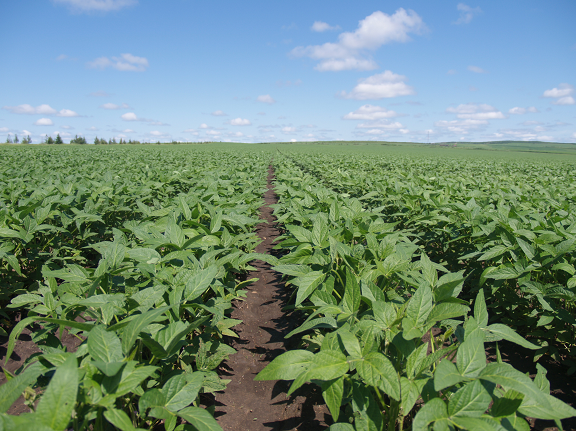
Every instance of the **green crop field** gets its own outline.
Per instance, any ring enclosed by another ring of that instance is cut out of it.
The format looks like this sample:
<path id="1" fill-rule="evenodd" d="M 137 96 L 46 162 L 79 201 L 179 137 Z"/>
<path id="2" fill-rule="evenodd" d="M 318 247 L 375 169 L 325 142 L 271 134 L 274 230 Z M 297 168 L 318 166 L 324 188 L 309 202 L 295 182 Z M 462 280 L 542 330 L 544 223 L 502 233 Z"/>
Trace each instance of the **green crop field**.
<path id="1" fill-rule="evenodd" d="M 288 396 L 309 381 L 318 386 L 329 410 L 331 431 L 389 430 L 530 430 L 527 417 L 560 422 L 576 416 L 576 409 L 552 395 L 544 360 L 554 360 L 572 380 L 576 369 L 576 155 L 574 144 L 467 143 L 450 146 L 391 143 L 310 143 L 107 146 L 1 146 L 0 155 L 0 335 L 8 336 L 6 363 L 15 349 L 18 336 L 26 329 L 39 350 L 13 372 L 4 371 L 6 378 L 0 389 L 0 429 L 97 430 L 117 429 L 221 430 L 210 408 L 200 407 L 200 395 L 226 390 L 227 380 L 216 371 L 236 351 L 226 343 L 240 322 L 230 317 L 233 301 L 243 299 L 252 280 L 245 278 L 254 260 L 264 260 L 281 274 L 291 295 L 288 308 L 296 310 L 302 320 L 287 336 L 298 347 L 276 357 L 254 378 L 291 381 Z M 272 207 L 284 234 L 277 240 L 278 257 L 255 253 L 259 239 L 255 232 L 270 164 L 274 168 L 277 203 Z M 535 363 L 535 376 L 527 376 L 501 357 L 502 344 L 524 350 Z M 31 413 L 16 415 L 6 413 L 23 393 Z M 61 342 L 64 331 L 78 339 L 78 348 L 70 349 Z M 487 349 L 495 349 L 495 358 L 487 360 Z"/>

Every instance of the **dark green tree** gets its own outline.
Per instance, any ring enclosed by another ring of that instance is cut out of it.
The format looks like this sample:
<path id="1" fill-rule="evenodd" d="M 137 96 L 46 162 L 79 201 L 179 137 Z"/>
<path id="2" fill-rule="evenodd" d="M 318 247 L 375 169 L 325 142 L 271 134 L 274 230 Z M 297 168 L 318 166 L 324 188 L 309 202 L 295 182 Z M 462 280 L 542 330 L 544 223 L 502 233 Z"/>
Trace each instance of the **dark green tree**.
<path id="1" fill-rule="evenodd" d="M 19 139 L 16 133 L 14 139 L 13 143 L 14 142 L 15 143 L 19 143 Z"/>
<path id="2" fill-rule="evenodd" d="M 54 144 L 63 144 L 63 142 L 59 134 L 57 134 L 57 136 L 55 140 L 54 139 Z"/>
<path id="3" fill-rule="evenodd" d="M 8 134 L 6 138 L 6 143 L 13 143 L 12 140 L 12 139 L 9 134 Z"/>
<path id="4" fill-rule="evenodd" d="M 47 136 L 47 138 L 45 142 L 46 144 L 50 144 L 50 145 L 55 143 L 54 139 L 50 136 Z"/>

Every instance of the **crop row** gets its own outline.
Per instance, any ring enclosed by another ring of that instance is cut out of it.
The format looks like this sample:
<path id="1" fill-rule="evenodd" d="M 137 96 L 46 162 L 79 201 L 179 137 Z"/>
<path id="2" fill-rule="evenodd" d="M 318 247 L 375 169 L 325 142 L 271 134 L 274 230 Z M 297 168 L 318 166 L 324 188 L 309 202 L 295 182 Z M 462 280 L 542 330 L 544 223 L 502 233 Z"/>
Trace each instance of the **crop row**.
<path id="1" fill-rule="evenodd" d="M 62 159 L 56 150 L 29 149 L 6 153 L 0 168 L 0 298 L 6 327 L 19 311 L 23 318 L 10 330 L 7 359 L 11 356 L 17 338 L 26 327 L 41 352 L 31 356 L 18 371 L 6 374 L 8 380 L 0 388 L 0 429 L 73 430 L 104 430 L 112 425 L 121 430 L 151 429 L 161 424 L 166 429 L 220 430 L 210 412 L 199 406 L 201 394 L 222 390 L 227 386 L 214 370 L 235 350 L 223 342 L 223 336 L 236 336 L 232 328 L 240 322 L 228 317 L 232 300 L 244 297 L 243 287 L 252 280 L 242 280 L 251 260 L 260 256 L 253 252 L 259 240 L 253 231 L 266 182 L 266 170 L 270 156 L 262 154 L 187 152 L 150 149 L 70 150 Z M 5 413 L 24 391 L 31 413 L 13 417 Z M 64 327 L 82 341 L 77 350 L 69 352 L 61 342 Z"/>
<path id="2" fill-rule="evenodd" d="M 408 423 L 415 429 L 447 429 L 529 430 L 525 416 L 558 421 L 576 415 L 576 410 L 551 396 L 545 370 L 539 363 L 534 381 L 501 359 L 497 341 L 504 340 L 537 351 L 542 348 L 541 338 L 535 337 L 529 342 L 508 325 L 501 310 L 492 303 L 499 291 L 510 287 L 501 282 L 512 278 L 495 277 L 496 271 L 505 271 L 508 260 L 494 270 L 485 257 L 478 260 L 486 266 L 476 277 L 482 277 L 483 282 L 474 282 L 473 269 L 466 265 L 473 257 L 448 258 L 452 241 L 469 242 L 454 253 L 479 253 L 476 239 L 490 236 L 501 224 L 482 230 L 474 220 L 485 220 L 490 205 L 469 200 L 464 204 L 444 195 L 442 182 L 458 184 L 453 177 L 441 178 L 447 171 L 434 173 L 438 177 L 423 179 L 440 182 L 433 187 L 407 175 L 394 181 L 396 189 L 378 190 L 377 179 L 394 177 L 396 170 L 376 169 L 370 162 L 355 164 L 355 159 L 322 156 L 279 155 L 275 159 L 276 191 L 281 198 L 274 211 L 286 230 L 278 246 L 287 252 L 275 267 L 294 289 L 294 306 L 306 315 L 304 323 L 287 337 L 300 336 L 302 348 L 287 352 L 271 362 L 256 378 L 293 380 L 289 394 L 308 381 L 318 384 L 335 423 L 330 427 L 331 431 L 401 429 Z M 563 251 L 562 241 L 546 248 L 565 260 L 573 258 L 573 253 Z M 485 343 L 495 343 L 498 361 L 487 364 Z M 515 307 L 523 307 L 522 298 L 517 298 Z M 439 207 L 452 210 L 444 215 Z M 369 177 L 369 166 L 375 173 Z"/>

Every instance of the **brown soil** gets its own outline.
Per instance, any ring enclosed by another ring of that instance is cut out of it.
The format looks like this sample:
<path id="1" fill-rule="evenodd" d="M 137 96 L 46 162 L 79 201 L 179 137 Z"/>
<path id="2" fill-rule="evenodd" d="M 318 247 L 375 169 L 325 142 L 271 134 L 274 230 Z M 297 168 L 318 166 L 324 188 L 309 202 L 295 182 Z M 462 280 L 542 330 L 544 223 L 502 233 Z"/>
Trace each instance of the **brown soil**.
<path id="1" fill-rule="evenodd" d="M 249 273 L 248 278 L 259 278 L 248 289 L 247 298 L 243 301 L 235 301 L 232 318 L 244 321 L 234 328 L 240 338 L 231 340 L 231 345 L 239 351 L 224 364 L 227 371 L 225 378 L 232 379 L 224 392 L 216 394 L 216 417 L 221 427 L 226 431 L 250 431 L 321 430 L 326 428 L 330 416 L 321 396 L 320 390 L 314 385 L 305 385 L 290 397 L 285 396 L 289 383 L 280 381 L 254 381 L 254 377 L 273 359 L 291 347 L 285 344 L 291 342 L 283 337 L 298 325 L 298 318 L 281 310 L 286 304 L 290 293 L 281 280 L 281 274 L 272 270 L 269 264 L 262 261 L 256 261 L 251 264 L 258 270 Z M 275 223 L 272 209 L 268 206 L 277 202 L 277 196 L 274 192 L 272 182 L 274 178 L 273 169 L 270 165 L 268 173 L 268 190 L 264 195 L 265 205 L 260 208 L 260 218 L 265 220 L 257 226 L 256 231 L 262 241 L 255 250 L 259 253 L 273 254 L 273 243 L 280 233 Z"/>

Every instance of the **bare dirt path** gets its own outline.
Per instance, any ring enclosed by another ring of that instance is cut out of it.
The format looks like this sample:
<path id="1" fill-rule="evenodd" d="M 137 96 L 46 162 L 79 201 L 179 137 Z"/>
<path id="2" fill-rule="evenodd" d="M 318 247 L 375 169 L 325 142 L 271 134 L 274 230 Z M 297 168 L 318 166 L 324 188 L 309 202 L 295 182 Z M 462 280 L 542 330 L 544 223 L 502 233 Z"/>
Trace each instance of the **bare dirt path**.
<path id="1" fill-rule="evenodd" d="M 327 427 L 324 420 L 328 413 L 318 389 L 312 385 L 305 385 L 290 398 L 286 397 L 288 386 L 285 382 L 263 381 L 253 381 L 254 377 L 273 359 L 286 350 L 284 336 L 297 326 L 296 318 L 282 311 L 290 294 L 282 282 L 280 274 L 272 270 L 269 264 L 262 261 L 256 261 L 251 264 L 258 269 L 248 274 L 248 278 L 259 278 L 258 282 L 249 286 L 246 300 L 235 302 L 231 318 L 244 321 L 233 329 L 239 334 L 239 339 L 232 339 L 232 346 L 238 351 L 224 364 L 229 374 L 222 377 L 232 379 L 225 391 L 216 395 L 216 417 L 221 427 L 226 431 L 250 431 L 321 430 Z M 263 241 L 255 250 L 259 253 L 273 254 L 273 243 L 280 234 L 270 204 L 274 204 L 278 200 L 273 188 L 274 172 L 271 165 L 268 171 L 268 189 L 264 196 L 265 205 L 260 208 L 260 217 L 264 222 L 257 225 L 256 232 Z"/>

